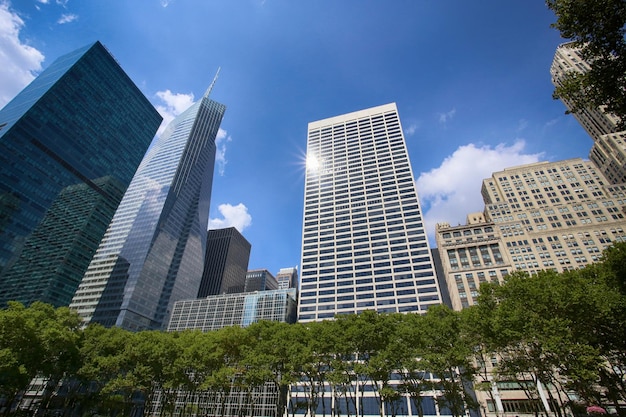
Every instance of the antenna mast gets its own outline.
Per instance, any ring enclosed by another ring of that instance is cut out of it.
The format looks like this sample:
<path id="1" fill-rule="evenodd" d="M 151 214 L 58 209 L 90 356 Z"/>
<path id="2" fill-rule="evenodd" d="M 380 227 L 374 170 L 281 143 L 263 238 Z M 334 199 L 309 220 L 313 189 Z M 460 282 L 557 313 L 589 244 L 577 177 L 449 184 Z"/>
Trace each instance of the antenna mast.
<path id="1" fill-rule="evenodd" d="M 204 95 L 204 97 L 209 97 L 210 94 L 218 78 L 221 68 L 222 67 L 218 67 L 217 71 L 212 81 Z"/>

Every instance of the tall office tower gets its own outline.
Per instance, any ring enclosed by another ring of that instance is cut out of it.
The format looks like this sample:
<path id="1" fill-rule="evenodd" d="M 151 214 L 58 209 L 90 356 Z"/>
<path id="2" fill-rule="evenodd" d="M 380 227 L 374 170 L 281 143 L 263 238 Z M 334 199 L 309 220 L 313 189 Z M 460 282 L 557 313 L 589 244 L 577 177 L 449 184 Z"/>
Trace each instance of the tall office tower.
<path id="1" fill-rule="evenodd" d="M 244 292 L 265 291 L 278 289 L 278 283 L 276 279 L 268 270 L 264 269 L 258 269 L 256 270 L 251 270 L 246 273 L 246 276 Z"/>
<path id="2" fill-rule="evenodd" d="M 119 206 L 92 261 L 70 305 L 87 322 L 96 322 L 108 326 L 117 326 L 131 330 L 160 329 L 166 324 L 174 302 L 183 299 L 195 298 L 201 281 L 206 247 L 206 235 L 215 157 L 215 140 L 226 106 L 209 99 L 212 83 L 204 96 L 170 123 L 145 156 Z"/>
<path id="3" fill-rule="evenodd" d="M 437 241 L 455 308 L 475 304 L 475 291 L 481 282 L 499 280 L 509 271 L 519 269 L 532 274 L 540 270 L 554 270 L 558 272 L 583 267 L 599 259 L 603 250 L 613 242 L 626 240 L 626 219 L 624 213 L 626 209 L 626 184 L 610 185 L 592 162 L 577 158 L 563 161 L 537 163 L 508 168 L 483 181 L 482 193 L 485 204 L 485 221 L 450 228 L 445 224 L 437 226 Z M 458 298 L 454 300 L 455 292 Z"/>
<path id="4" fill-rule="evenodd" d="M 619 119 L 612 114 L 607 112 L 602 108 L 585 108 L 573 114 L 589 134 L 594 142 L 589 155 L 590 160 L 594 162 L 611 184 L 626 183 L 626 131 L 620 131 L 617 127 Z M 580 54 L 580 50 L 571 43 L 567 43 L 559 46 L 556 51 L 550 70 L 553 84 L 557 86 L 561 85 L 566 74 L 573 72 L 584 73 L 590 69 L 589 65 Z M 573 105 L 566 100 L 561 100 L 570 111 Z"/>
<path id="5" fill-rule="evenodd" d="M 27 304 L 39 300 L 58 306 L 68 305 L 118 205 L 161 121 L 161 117 L 101 43 L 96 42 L 57 59 L 30 84 L 0 111 L 0 306 L 14 299 Z"/>
<path id="6" fill-rule="evenodd" d="M 351 314 L 370 309 L 380 312 L 423 312 L 431 305 L 441 303 L 440 291 L 436 283 L 432 259 L 420 211 L 420 207 L 396 105 L 394 103 L 309 123 L 308 128 L 307 161 L 305 188 L 301 285 L 299 303 L 299 321 L 305 322 L 332 318 L 335 314 Z"/>
<path id="7" fill-rule="evenodd" d="M 207 244 L 204 267 L 201 284 L 197 294 L 197 298 L 202 298 L 210 295 L 239 293 L 244 291 L 245 284 L 250 254 L 251 245 L 235 227 L 212 230 L 207 231 Z"/>
<path id="8" fill-rule="evenodd" d="M 297 266 L 292 268 L 281 268 L 277 274 L 276 279 L 278 283 L 278 289 L 297 288 L 298 286 L 298 270 Z"/>

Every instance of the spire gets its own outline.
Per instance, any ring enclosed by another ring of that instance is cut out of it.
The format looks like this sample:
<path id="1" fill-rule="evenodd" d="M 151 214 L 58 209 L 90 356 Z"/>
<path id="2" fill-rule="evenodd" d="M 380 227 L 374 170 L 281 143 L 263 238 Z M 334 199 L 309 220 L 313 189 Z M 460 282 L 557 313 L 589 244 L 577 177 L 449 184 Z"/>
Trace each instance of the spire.
<path id="1" fill-rule="evenodd" d="M 204 95 L 204 97 L 206 97 L 208 98 L 218 78 L 221 67 L 218 67 L 217 71 L 212 81 Z"/>

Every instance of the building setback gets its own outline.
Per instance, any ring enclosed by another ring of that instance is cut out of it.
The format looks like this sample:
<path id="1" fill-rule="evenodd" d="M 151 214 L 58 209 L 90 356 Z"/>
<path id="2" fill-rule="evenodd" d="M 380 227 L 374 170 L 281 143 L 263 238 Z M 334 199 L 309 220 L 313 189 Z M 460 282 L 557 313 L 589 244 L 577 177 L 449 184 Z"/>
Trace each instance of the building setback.
<path id="1" fill-rule="evenodd" d="M 396 105 L 394 103 L 309 123 L 308 130 L 300 293 L 298 320 L 302 322 L 329 319 L 338 314 L 353 314 L 368 310 L 383 312 L 423 312 L 431 305 L 441 303 L 440 291 L 436 283 L 434 268 L 421 214 L 419 202 Z"/>
<path id="2" fill-rule="evenodd" d="M 240 293 L 244 291 L 251 248 L 251 245 L 235 227 L 221 229 L 209 230 L 207 234 L 207 244 L 204 267 L 201 284 L 197 294 L 197 298 L 203 298 L 210 295 Z"/>
<path id="3" fill-rule="evenodd" d="M 30 84 L 0 111 L 0 306 L 13 299 L 28 304 L 38 300 L 58 306 L 68 305 L 115 211 L 162 119 L 158 113 L 101 43 L 96 42 L 57 59 Z"/>
<path id="4" fill-rule="evenodd" d="M 215 140 L 226 106 L 209 99 L 210 86 L 205 95 L 170 123 L 148 152 L 139 167 L 70 305 L 87 322 L 96 322 L 108 326 L 117 326 L 131 330 L 160 329 L 165 326 L 174 302 L 183 299 L 195 298 L 201 281 L 206 247 L 206 234 L 215 159 Z"/>

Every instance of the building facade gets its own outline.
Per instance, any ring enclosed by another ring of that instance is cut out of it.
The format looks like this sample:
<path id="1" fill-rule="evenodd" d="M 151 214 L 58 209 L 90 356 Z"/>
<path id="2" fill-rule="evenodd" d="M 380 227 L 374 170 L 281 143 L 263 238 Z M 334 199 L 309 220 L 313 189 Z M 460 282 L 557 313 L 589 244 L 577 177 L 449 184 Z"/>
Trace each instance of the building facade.
<path id="1" fill-rule="evenodd" d="M 207 247 L 205 253 L 205 261 L 201 284 L 197 295 L 199 299 L 210 295 L 240 293 L 245 291 L 246 277 L 251 249 L 251 245 L 235 227 L 211 230 L 207 231 Z"/>
<path id="2" fill-rule="evenodd" d="M 520 270 L 533 274 L 543 270 L 564 271 L 583 267 L 599 259 L 603 250 L 614 242 L 626 240 L 626 184 L 611 185 L 594 163 L 577 158 L 555 162 L 543 162 L 508 168 L 495 173 L 483 181 L 482 193 L 485 204 L 484 213 L 469 215 L 467 224 L 453 227 L 446 223 L 437 224 L 436 239 L 453 307 L 456 311 L 475 304 L 479 286 L 484 282 L 502 281 L 509 272 Z M 490 391 L 477 390 L 476 394 L 486 416 L 517 415 L 535 415 L 537 410 L 551 409 L 549 387 L 532 380 L 528 375 L 520 375 L 520 380 L 495 381 L 492 377 L 493 370 L 497 365 L 498 358 L 494 357 L 484 363 L 477 363 L 483 383 L 490 383 Z M 539 398 L 528 398 L 526 387 L 539 393 Z M 552 396 L 560 394 L 551 391 Z"/>
<path id="3" fill-rule="evenodd" d="M 577 158 L 563 161 L 538 163 L 509 168 L 493 174 L 491 178 L 483 181 L 482 191 L 487 219 L 493 222 L 506 246 L 513 268 L 533 273 L 543 269 L 552 269 L 558 272 L 583 267 L 599 259 L 603 250 L 613 242 L 626 240 L 626 234 L 624 185 L 611 185 L 592 162 Z"/>
<path id="4" fill-rule="evenodd" d="M 353 314 L 368 310 L 383 312 L 423 312 L 431 305 L 441 303 L 441 297 L 435 274 L 409 160 L 396 105 L 394 103 L 309 123 L 308 130 L 300 291 L 299 300 L 299 321 L 303 322 L 333 318 L 337 314 Z"/>
<path id="5" fill-rule="evenodd" d="M 278 289 L 298 288 L 298 267 L 293 267 L 291 268 L 281 268 L 276 275 L 276 279 L 278 283 Z"/>
<path id="6" fill-rule="evenodd" d="M 578 158 L 555 162 L 543 162 L 507 168 L 494 174 L 483 181 L 482 193 L 485 204 L 484 218 L 474 215 L 478 221 L 468 220 L 467 225 L 451 227 L 446 223 L 437 224 L 436 239 L 453 305 L 456 310 L 475 304 L 479 283 L 496 280 L 501 281 L 510 271 L 521 270 L 532 274 L 542 270 L 554 270 L 558 272 L 580 268 L 598 260 L 603 252 L 612 242 L 626 240 L 626 185 L 611 185 L 592 162 Z"/>
<path id="7" fill-rule="evenodd" d="M 175 303 L 167 331 L 197 330 L 206 331 L 218 330 L 224 327 L 233 326 L 246 327 L 251 324 L 262 320 L 275 321 L 295 324 L 297 311 L 296 294 L 295 288 L 285 290 L 259 291 L 243 293 L 212 295 L 202 299 L 182 300 Z"/>
<path id="8" fill-rule="evenodd" d="M 224 105 L 209 99 L 210 87 L 202 98 L 170 123 L 148 152 L 139 167 L 70 305 L 87 322 L 96 322 L 108 326 L 117 326 L 131 330 L 159 329 L 165 326 L 175 301 L 196 297 L 201 282 L 206 246 L 206 234 L 215 159 L 215 140 L 225 109 Z"/>
<path id="9" fill-rule="evenodd" d="M 442 273 L 450 298 L 451 307 L 458 311 L 475 303 L 480 284 L 484 282 L 501 282 L 513 269 L 507 250 L 496 228 L 494 223 L 486 221 L 483 213 L 474 213 L 467 216 L 467 224 L 452 227 L 447 223 L 440 223 L 436 225 L 436 239 L 438 251 L 442 262 Z"/>
<path id="10" fill-rule="evenodd" d="M 589 157 L 596 165 L 610 183 L 617 184 L 626 182 L 626 131 L 620 131 L 617 126 L 619 119 L 614 115 L 605 111 L 601 108 L 583 108 L 573 113 L 574 116 L 589 134 L 594 142 Z M 582 73 L 589 71 L 590 66 L 581 55 L 580 50 L 571 43 L 561 44 L 557 49 L 550 70 L 554 86 L 560 86 L 567 75 L 573 72 Z M 562 100 L 568 110 L 572 110 L 572 104 L 566 100 Z"/>
<path id="11" fill-rule="evenodd" d="M 96 42 L 57 59 L 0 111 L 0 305 L 13 299 L 28 304 L 38 300 L 58 306 L 68 305 L 115 211 L 162 119 L 158 113 L 101 43 Z M 63 236 L 44 236 L 61 231 Z M 69 213 L 67 217 L 60 215 L 65 209 Z M 86 206 L 76 206 L 77 200 Z"/>
<path id="12" fill-rule="evenodd" d="M 246 273 L 246 276 L 244 292 L 265 291 L 271 290 L 275 290 L 279 289 L 277 280 L 268 270 L 264 269 L 259 269 L 255 270 L 251 270 Z"/>

